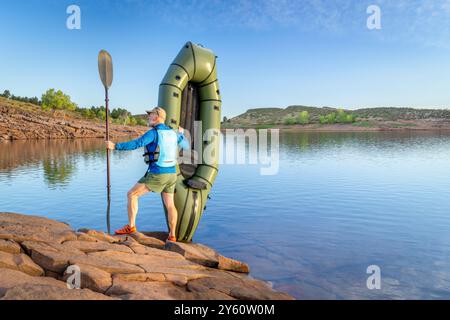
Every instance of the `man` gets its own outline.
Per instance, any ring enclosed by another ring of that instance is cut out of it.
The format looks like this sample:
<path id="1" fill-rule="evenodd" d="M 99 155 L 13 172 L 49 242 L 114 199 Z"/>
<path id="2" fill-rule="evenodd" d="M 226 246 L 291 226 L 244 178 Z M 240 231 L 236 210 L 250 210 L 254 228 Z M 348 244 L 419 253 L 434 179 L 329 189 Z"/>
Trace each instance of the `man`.
<path id="1" fill-rule="evenodd" d="M 183 134 L 184 129 L 179 127 L 178 132 L 176 132 L 164 124 L 166 117 L 166 113 L 164 109 L 157 107 L 147 112 L 148 116 L 148 124 L 152 128 L 139 138 L 128 142 L 114 144 L 112 141 L 106 141 L 106 148 L 113 150 L 134 150 L 141 147 L 145 147 L 146 153 L 146 160 L 149 164 L 147 172 L 128 192 L 128 215 L 129 223 L 122 228 L 114 232 L 117 234 L 129 234 L 137 231 L 135 222 L 138 209 L 138 198 L 146 194 L 151 191 L 162 194 L 163 201 L 168 213 L 169 231 L 168 241 L 176 241 L 176 237 L 175 233 L 178 213 L 174 203 L 174 191 L 177 178 L 176 171 L 176 167 L 178 151 L 178 145 L 183 149 L 189 149 L 189 143 Z"/>

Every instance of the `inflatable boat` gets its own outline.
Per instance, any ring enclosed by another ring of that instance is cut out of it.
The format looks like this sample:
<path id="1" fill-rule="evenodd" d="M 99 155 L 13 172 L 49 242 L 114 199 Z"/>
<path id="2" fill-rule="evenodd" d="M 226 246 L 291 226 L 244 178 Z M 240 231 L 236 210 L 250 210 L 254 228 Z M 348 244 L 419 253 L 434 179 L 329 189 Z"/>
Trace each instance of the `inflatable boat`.
<path id="1" fill-rule="evenodd" d="M 178 213 L 178 220 L 176 234 L 178 242 L 191 242 L 206 206 L 206 202 L 218 172 L 221 113 L 221 101 L 217 73 L 216 56 L 212 51 L 199 45 L 187 42 L 180 51 L 169 67 L 160 85 L 159 90 L 158 106 L 164 108 L 167 114 L 166 125 L 176 130 L 180 126 L 186 129 L 192 136 L 191 153 L 189 157 L 191 161 L 195 158 L 202 157 L 204 149 L 208 151 L 208 159 L 196 163 L 180 163 L 177 167 L 178 178 L 175 191 L 175 203 Z M 200 143 L 195 143 L 194 130 L 199 138 Z M 168 222 L 166 209 L 166 222 Z"/>

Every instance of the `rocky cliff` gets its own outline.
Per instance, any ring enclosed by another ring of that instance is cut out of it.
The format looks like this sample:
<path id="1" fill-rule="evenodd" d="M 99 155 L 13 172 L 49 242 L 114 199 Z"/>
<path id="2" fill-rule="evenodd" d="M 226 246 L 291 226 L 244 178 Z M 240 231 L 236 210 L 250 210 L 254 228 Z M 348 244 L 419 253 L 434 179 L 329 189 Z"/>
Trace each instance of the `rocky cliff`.
<path id="1" fill-rule="evenodd" d="M 269 285 L 248 276 L 249 268 L 245 263 L 224 257 L 212 249 L 200 244 L 188 244 L 162 241 L 168 236 L 163 232 L 138 232 L 128 236 L 111 236 L 99 231 L 83 229 L 75 232 L 67 224 L 41 217 L 9 213 L 0 213 L 0 298 L 5 300 L 26 299 L 58 300 L 63 299 L 77 300 L 122 299 L 186 299 L 190 300 L 205 299 L 250 299 L 254 300 L 277 299 L 293 299 L 289 295 L 272 290 Z M 76 275 L 78 271 L 80 289 L 69 288 L 77 284 Z"/>

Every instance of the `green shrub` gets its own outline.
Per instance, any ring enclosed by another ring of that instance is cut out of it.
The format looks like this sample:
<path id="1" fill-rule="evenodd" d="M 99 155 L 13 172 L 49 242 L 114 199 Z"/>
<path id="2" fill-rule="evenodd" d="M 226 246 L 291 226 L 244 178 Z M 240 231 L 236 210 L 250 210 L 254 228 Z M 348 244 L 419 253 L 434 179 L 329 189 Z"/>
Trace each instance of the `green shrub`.
<path id="1" fill-rule="evenodd" d="M 147 121 L 139 117 L 135 117 L 136 121 L 136 124 L 142 126 L 147 126 Z"/>
<path id="2" fill-rule="evenodd" d="M 11 96 L 11 94 L 9 90 L 4 90 L 3 94 L 1 96 L 7 99 L 9 99 Z"/>
<path id="3" fill-rule="evenodd" d="M 97 114 L 97 118 L 102 119 L 100 120 L 105 120 L 106 118 L 106 111 L 104 110 L 99 110 Z"/>
<path id="4" fill-rule="evenodd" d="M 346 116 L 346 123 L 352 123 L 356 122 L 356 116 L 352 114 L 350 114 Z"/>
<path id="5" fill-rule="evenodd" d="M 283 119 L 283 123 L 286 125 L 292 125 L 296 123 L 296 119 L 294 117 L 288 116 Z"/>
<path id="6" fill-rule="evenodd" d="M 338 123 L 345 123 L 346 121 L 347 116 L 344 110 L 343 109 L 339 109 L 337 112 L 336 121 Z"/>
<path id="7" fill-rule="evenodd" d="M 130 125 L 132 126 L 137 124 L 137 122 L 135 118 L 131 116 L 127 116 L 124 120 L 124 125 Z"/>
<path id="8" fill-rule="evenodd" d="M 356 116 L 352 114 L 346 114 L 344 110 L 340 109 L 339 111 L 338 109 L 336 120 L 337 123 L 352 123 L 356 121 Z"/>
<path id="9" fill-rule="evenodd" d="M 309 123 L 309 115 L 308 111 L 303 111 L 299 113 L 297 117 L 297 123 L 304 125 Z"/>
<path id="10" fill-rule="evenodd" d="M 125 119 L 127 117 L 131 116 L 131 114 L 128 110 L 120 108 L 116 108 L 111 111 L 111 116 L 113 119 L 117 119 L 120 118 Z"/>
<path id="11" fill-rule="evenodd" d="M 86 118 L 91 119 L 95 118 L 95 114 L 88 109 L 84 108 L 80 108 L 76 111 L 80 113 L 82 117 Z"/>
<path id="12" fill-rule="evenodd" d="M 71 101 L 70 96 L 65 94 L 60 90 L 56 91 L 53 88 L 48 90 L 43 94 L 41 99 L 42 103 L 42 109 L 46 110 L 50 109 L 76 111 L 77 105 Z"/>
<path id="13" fill-rule="evenodd" d="M 336 113 L 332 112 L 333 113 L 328 114 L 326 117 L 327 122 L 326 123 L 330 124 L 334 124 L 336 121 Z"/>

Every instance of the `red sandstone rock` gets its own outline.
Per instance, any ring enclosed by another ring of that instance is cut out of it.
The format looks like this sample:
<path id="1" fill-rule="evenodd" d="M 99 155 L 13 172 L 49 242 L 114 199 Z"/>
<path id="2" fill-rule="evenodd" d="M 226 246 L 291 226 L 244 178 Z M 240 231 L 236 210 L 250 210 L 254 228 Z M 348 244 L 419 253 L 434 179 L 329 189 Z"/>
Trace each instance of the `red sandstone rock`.
<path id="1" fill-rule="evenodd" d="M 272 290 L 266 283 L 249 278 L 246 274 L 249 270 L 248 265 L 222 256 L 212 249 L 201 244 L 169 243 L 163 248 L 164 242 L 157 237 L 158 233 L 138 233 L 128 236 L 111 236 L 99 231 L 83 229 L 81 233 L 75 233 L 67 224 L 40 217 L 0 212 L 0 298 L 7 299 L 196 299 L 250 299 L 254 300 L 275 299 L 292 299 L 289 295 Z M 80 273 L 80 289 L 68 289 L 66 281 L 72 274 L 66 271 L 68 266 L 78 265 Z"/>

